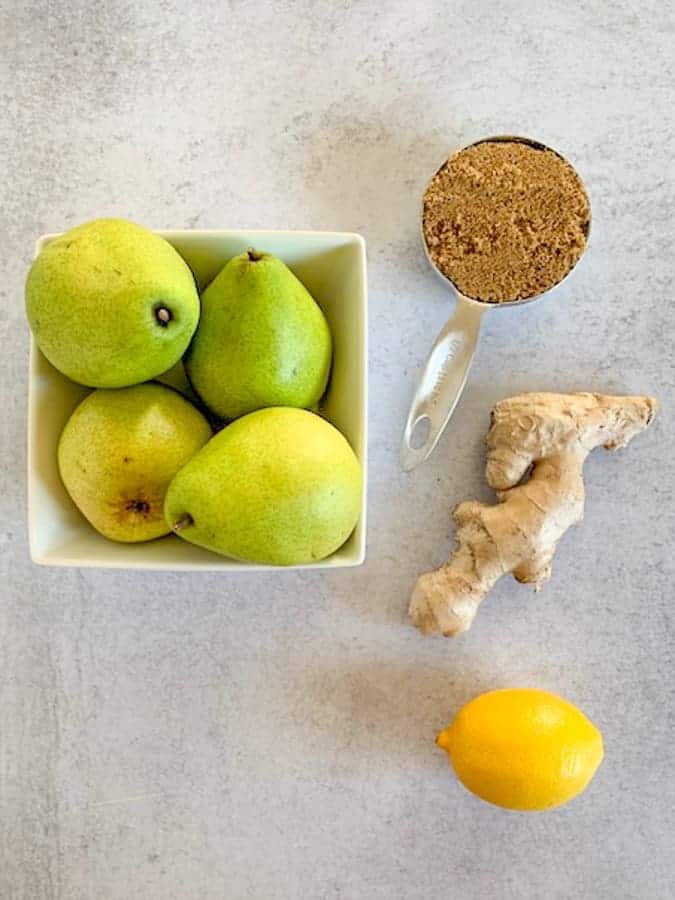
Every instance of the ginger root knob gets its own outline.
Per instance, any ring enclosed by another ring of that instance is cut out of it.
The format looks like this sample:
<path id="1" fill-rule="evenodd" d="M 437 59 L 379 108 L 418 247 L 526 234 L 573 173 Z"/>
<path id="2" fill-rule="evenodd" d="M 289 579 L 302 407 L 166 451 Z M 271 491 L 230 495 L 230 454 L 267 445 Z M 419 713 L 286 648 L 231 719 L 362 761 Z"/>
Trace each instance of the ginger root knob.
<path id="1" fill-rule="evenodd" d="M 420 576 L 413 591 L 408 613 L 414 625 L 426 634 L 440 633 L 450 637 L 470 628 L 479 605 L 499 578 L 510 572 L 519 582 L 532 583 L 538 589 L 550 578 L 552 560 L 559 540 L 568 529 L 583 519 L 585 493 L 582 472 L 586 456 L 598 445 L 611 450 L 623 447 L 650 424 L 658 407 L 656 399 L 645 396 L 616 396 L 587 393 L 570 394 L 530 393 L 507 398 L 496 405 L 492 413 L 492 422 L 486 441 L 488 450 L 486 478 L 497 494 L 498 504 L 491 505 L 465 500 L 454 511 L 457 547 L 447 562 L 438 569 Z"/>

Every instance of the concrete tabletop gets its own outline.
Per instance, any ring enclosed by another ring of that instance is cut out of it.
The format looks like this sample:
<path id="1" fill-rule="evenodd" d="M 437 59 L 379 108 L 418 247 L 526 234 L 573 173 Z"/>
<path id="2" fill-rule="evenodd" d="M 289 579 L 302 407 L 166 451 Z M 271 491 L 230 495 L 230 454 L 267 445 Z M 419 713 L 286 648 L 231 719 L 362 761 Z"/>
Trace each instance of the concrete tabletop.
<path id="1" fill-rule="evenodd" d="M 673 896 L 675 827 L 673 606 L 675 529 L 673 123 L 675 13 L 669 3 L 587 0 L 432 2 L 183 2 L 0 2 L 0 205 L 2 220 L 2 497 L 0 604 L 0 897 L 4 900 L 313 900 L 395 898 L 661 900 Z M 103 214 L 125 215 L 154 228 L 248 227 L 353 230 L 366 236 L 369 259 L 371 353 L 369 550 L 365 567 L 333 572 L 231 575 L 44 569 L 29 561 L 25 517 L 25 426 L 28 332 L 23 313 L 23 283 L 36 236 Z M 418 202 L 426 179 L 448 150 L 474 138 L 497 133 L 526 133 L 567 154 L 588 185 L 594 215 L 590 247 L 578 269 L 550 301 L 488 316 L 469 386 L 433 458 L 411 476 L 398 469 L 399 438 L 419 368 L 453 301 L 426 268 L 418 240 Z M 494 401 L 515 392 L 538 389 L 654 393 L 664 406 L 653 427 L 618 454 L 596 451 L 586 464 L 587 517 L 559 546 L 552 580 L 539 595 L 505 577 L 484 605 L 472 630 L 459 639 L 424 638 L 406 622 L 407 600 L 416 574 L 443 561 L 452 543 L 451 508 L 464 497 L 488 499 L 482 442 Z M 559 693 L 581 707 L 603 732 L 607 758 L 587 792 L 565 808 L 545 814 L 513 814 L 482 803 L 457 784 L 433 739 L 462 703 L 483 690 L 506 685 L 536 686 Z"/>

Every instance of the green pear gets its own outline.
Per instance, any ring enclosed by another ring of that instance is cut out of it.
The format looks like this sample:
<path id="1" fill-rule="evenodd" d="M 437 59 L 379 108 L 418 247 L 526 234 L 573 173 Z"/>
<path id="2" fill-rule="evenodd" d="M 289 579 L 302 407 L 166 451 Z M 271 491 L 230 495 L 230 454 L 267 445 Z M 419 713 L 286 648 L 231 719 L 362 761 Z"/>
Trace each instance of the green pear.
<path id="1" fill-rule="evenodd" d="M 205 418 L 177 391 L 155 382 L 116 390 L 99 389 L 87 396 L 73 412 L 62 433 L 58 447 L 58 465 L 62 480 L 73 501 L 88 520 L 104 537 L 123 542 L 136 542 L 154 539 L 170 532 L 163 513 L 166 489 L 176 473 L 211 438 L 211 430 Z"/>
<path id="2" fill-rule="evenodd" d="M 42 250 L 29 271 L 26 286 L 26 307 L 29 323 L 41 351 L 58 370 L 76 382 L 93 387 L 121 387 L 146 381 L 171 368 L 183 355 L 196 328 L 199 317 L 199 300 L 193 276 L 187 264 L 168 242 L 145 228 L 123 219 L 98 219 L 76 227 L 53 240 Z"/>
<path id="3" fill-rule="evenodd" d="M 331 366 L 331 334 L 323 313 L 304 286 L 280 259 L 270 254 L 251 250 L 229 261 L 203 293 L 201 319 L 185 359 L 186 372 L 194 389 L 206 406 L 223 419 L 230 420 L 264 407 L 285 406 L 310 408 L 315 407 L 325 390 Z"/>
<path id="4" fill-rule="evenodd" d="M 173 530 L 186 540 L 210 550 L 243 561 L 276 565 L 291 565 L 307 563 L 327 557 L 344 543 L 355 527 L 361 509 L 362 477 L 360 465 L 349 443 L 334 426 L 313 413 L 293 408 L 271 408 L 248 414 L 223 429 L 179 471 L 171 483 L 166 496 L 165 515 Z"/>

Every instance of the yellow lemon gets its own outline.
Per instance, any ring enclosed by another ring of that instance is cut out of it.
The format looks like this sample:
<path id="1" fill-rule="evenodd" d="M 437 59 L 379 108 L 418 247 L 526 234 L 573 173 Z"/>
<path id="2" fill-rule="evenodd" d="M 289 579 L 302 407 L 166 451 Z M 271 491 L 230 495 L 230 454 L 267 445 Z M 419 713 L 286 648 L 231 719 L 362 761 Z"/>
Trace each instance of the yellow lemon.
<path id="1" fill-rule="evenodd" d="M 575 706 L 560 697 L 542 690 L 528 689 L 503 689 L 482 694 L 464 706 L 447 729 L 439 734 L 436 743 L 447 752 L 456 775 L 466 788 L 485 800 L 502 807 L 518 810 L 543 810 L 564 804 L 585 789 L 603 759 L 603 746 L 601 733 Z"/>

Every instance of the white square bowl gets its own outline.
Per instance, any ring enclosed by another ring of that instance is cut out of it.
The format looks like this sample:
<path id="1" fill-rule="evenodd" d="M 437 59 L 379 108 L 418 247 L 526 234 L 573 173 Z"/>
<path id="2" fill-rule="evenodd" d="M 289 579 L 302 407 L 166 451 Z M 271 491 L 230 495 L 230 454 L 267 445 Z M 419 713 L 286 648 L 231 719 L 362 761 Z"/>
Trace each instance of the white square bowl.
<path id="1" fill-rule="evenodd" d="M 215 230 L 157 232 L 179 251 L 193 270 L 201 292 L 229 259 L 252 246 L 279 256 L 303 282 L 324 312 L 330 325 L 334 342 L 333 370 L 328 391 L 320 412 L 347 437 L 363 468 L 364 485 L 361 515 L 355 530 L 346 543 L 329 558 L 308 565 L 288 568 L 330 568 L 358 566 L 364 561 L 366 544 L 367 453 L 367 296 L 365 244 L 362 236 L 353 233 Z M 147 543 L 125 544 L 109 541 L 94 530 L 71 501 L 61 481 L 57 466 L 57 444 L 64 425 L 77 404 L 91 390 L 68 380 L 48 363 L 31 337 L 28 414 L 28 521 L 31 560 L 41 565 L 172 570 L 214 570 L 237 571 L 275 568 L 243 563 L 218 556 L 171 535 Z M 161 378 L 179 388 L 187 386 L 181 364 Z M 36 245 L 36 254 L 58 235 L 41 236 Z"/>

